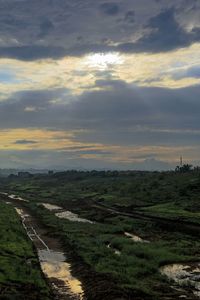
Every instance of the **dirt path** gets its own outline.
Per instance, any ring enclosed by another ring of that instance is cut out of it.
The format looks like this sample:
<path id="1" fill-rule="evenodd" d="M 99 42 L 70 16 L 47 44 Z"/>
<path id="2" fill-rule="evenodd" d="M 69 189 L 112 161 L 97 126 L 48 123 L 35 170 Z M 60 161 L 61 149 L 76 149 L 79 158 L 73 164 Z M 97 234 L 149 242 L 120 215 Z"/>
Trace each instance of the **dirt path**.
<path id="1" fill-rule="evenodd" d="M 42 271 L 53 289 L 54 299 L 59 300 L 85 300 L 84 293 L 81 282 L 76 278 L 72 275 L 70 262 L 68 263 L 61 244 L 60 244 L 59 240 L 54 237 L 49 236 L 48 232 L 31 214 L 29 210 L 23 205 L 22 201 L 16 199 L 11 198 L 7 199 L 7 204 L 13 205 L 20 216 L 22 221 L 22 224 L 27 233 L 28 236 L 33 243 L 37 251 Z"/>
<path id="2" fill-rule="evenodd" d="M 85 298 L 81 282 L 76 278 L 72 276 L 70 264 L 66 262 L 67 258 L 65 257 L 63 249 L 58 239 L 49 235 L 48 230 L 41 225 L 35 217 L 31 215 L 31 212 L 24 206 L 25 202 L 18 199 L 8 199 L 7 196 L 3 199 L 10 202 L 18 209 L 18 213 L 21 215 L 22 223 L 29 237 L 34 244 L 38 252 L 38 255 L 42 269 L 52 286 L 54 293 L 54 299 L 57 300 L 85 300 Z M 108 290 L 104 278 L 99 277 L 97 281 L 91 272 L 86 279 L 87 285 L 84 285 L 85 292 L 89 291 L 89 293 L 93 292 L 95 296 L 87 299 L 103 300 L 130 299 L 152 299 L 150 298 L 146 298 L 146 294 L 138 297 L 137 293 L 134 297 L 131 292 L 130 298 L 125 294 L 121 296 L 119 291 L 117 291 L 115 286 L 110 285 Z M 174 226 L 176 221 L 148 216 L 135 213 L 122 212 L 118 210 L 96 204 L 92 206 L 118 215 L 126 216 L 128 217 L 154 221 L 158 222 L 165 226 L 170 224 L 176 231 L 180 229 Z M 175 299 L 174 293 L 170 294 L 164 295 L 162 299 Z M 190 224 L 181 224 L 184 232 L 185 232 L 185 226 L 189 226 L 189 228 L 193 233 L 194 227 L 190 228 Z M 187 299 L 196 299 L 195 295 L 187 295 Z M 79 265 L 80 269 L 77 274 L 82 273 L 83 266 Z M 183 293 L 182 297 L 186 296 Z M 107 277 L 107 284 L 109 280 Z M 120 297 L 117 296 L 119 292 Z M 200 229 L 199 225 L 197 229 Z"/>

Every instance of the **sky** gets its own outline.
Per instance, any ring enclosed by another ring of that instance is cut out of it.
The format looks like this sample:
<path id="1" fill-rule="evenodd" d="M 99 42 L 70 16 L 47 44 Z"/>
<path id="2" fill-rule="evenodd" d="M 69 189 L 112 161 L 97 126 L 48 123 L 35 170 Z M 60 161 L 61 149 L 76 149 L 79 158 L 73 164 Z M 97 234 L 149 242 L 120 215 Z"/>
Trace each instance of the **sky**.
<path id="1" fill-rule="evenodd" d="M 179 162 L 179 157 L 183 156 L 184 162 L 196 165 L 200 163 L 200 0 L 192 0 L 54 0 L 0 0 L 0 168 L 94 169 L 118 169 L 163 170 L 174 168 Z"/>

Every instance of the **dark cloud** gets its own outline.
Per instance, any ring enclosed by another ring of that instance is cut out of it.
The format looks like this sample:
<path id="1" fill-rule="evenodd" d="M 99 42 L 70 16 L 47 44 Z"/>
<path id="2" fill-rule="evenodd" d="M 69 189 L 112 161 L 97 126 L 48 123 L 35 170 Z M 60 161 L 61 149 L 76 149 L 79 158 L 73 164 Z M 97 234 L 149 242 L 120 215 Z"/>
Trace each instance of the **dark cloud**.
<path id="1" fill-rule="evenodd" d="M 132 24 L 135 23 L 135 14 L 134 10 L 131 10 L 127 12 L 126 13 L 124 18 L 125 22 Z"/>
<path id="2" fill-rule="evenodd" d="M 150 19 L 146 27 L 150 32 L 142 37 L 135 43 L 124 43 L 119 46 L 119 50 L 125 52 L 132 52 L 136 51 L 145 52 L 165 52 L 179 48 L 185 47 L 189 45 L 198 40 L 199 40 L 200 36 L 197 32 L 193 31 L 191 32 L 187 32 L 181 26 L 178 22 L 175 17 L 175 9 L 172 8 L 165 11 Z"/>
<path id="3" fill-rule="evenodd" d="M 155 150 L 157 146 L 176 148 L 180 147 L 183 152 L 185 147 L 200 147 L 200 101 L 200 86 L 177 89 L 139 87 L 119 81 L 108 81 L 98 80 L 95 86 L 101 89 L 84 93 L 77 97 L 71 95 L 69 90 L 64 89 L 29 91 L 17 92 L 9 99 L 0 102 L 0 129 L 17 128 L 36 128 L 67 132 L 75 132 L 71 138 L 75 142 L 81 143 L 81 145 L 59 148 L 59 136 L 58 140 L 58 149 L 53 151 L 32 152 L 29 157 L 27 150 L 27 166 L 30 166 L 30 158 L 35 157 L 35 165 L 58 167 L 64 165 L 80 168 L 100 167 L 115 168 L 136 168 L 140 169 L 167 168 L 167 164 L 159 161 L 159 151 Z M 147 153 L 136 153 L 130 156 L 130 159 L 145 162 L 131 163 L 114 162 L 115 152 L 110 150 L 109 146 L 146 147 L 150 149 Z M 26 158 L 21 154 L 15 152 L 16 164 L 24 158 L 22 165 L 26 165 Z M 16 140 L 15 144 L 34 144 L 36 140 Z M 90 145 L 97 144 L 104 144 L 104 149 L 96 149 Z M 7 152 L 7 156 L 12 155 Z M 60 100 L 55 102 L 54 99 Z"/>
<path id="4" fill-rule="evenodd" d="M 74 138 L 78 141 L 96 143 L 102 143 L 120 145 L 147 145 L 151 144 L 180 145 L 190 144 L 197 145 L 200 143 L 200 127 L 199 123 L 200 113 L 200 90 L 199 86 L 179 89 L 153 88 L 138 87 L 119 81 L 98 81 L 96 86 L 102 88 L 98 91 L 86 92 L 75 98 L 68 90 L 62 89 L 43 91 L 26 91 L 14 94 L 11 98 L 0 103 L 0 128 L 47 128 L 55 130 L 71 130 L 78 131 Z M 60 100 L 57 102 L 53 101 L 55 98 Z"/>
<path id="5" fill-rule="evenodd" d="M 117 15 L 119 12 L 119 6 L 115 3 L 105 3 L 101 4 L 100 8 L 102 11 L 104 13 L 108 15 L 112 15 L 110 16 Z"/>
<path id="6" fill-rule="evenodd" d="M 56 47 L 38 46 L 33 45 L 31 46 L 27 46 L 7 47 L 0 47 L 0 57 L 17 59 L 21 60 L 28 61 L 36 60 L 46 58 L 52 58 L 57 59 L 62 57 L 66 55 L 66 50 L 60 47 Z"/>
<path id="7" fill-rule="evenodd" d="M 92 150 L 94 147 L 93 145 L 89 146 L 87 145 L 84 145 L 80 146 L 70 146 L 59 148 L 60 151 L 74 151 L 72 152 L 76 151 L 80 151 L 82 150 L 84 151 L 90 149 Z"/>
<path id="8" fill-rule="evenodd" d="M 54 25 L 53 24 L 50 20 L 46 19 L 47 20 L 43 20 L 40 25 L 40 32 L 38 36 L 40 38 L 44 38 L 50 31 L 54 29 Z"/>
<path id="9" fill-rule="evenodd" d="M 183 47 L 190 43 L 190 39 L 189 35 L 184 31 L 178 23 L 175 18 L 175 13 L 174 9 L 170 9 L 163 12 L 150 20 L 147 26 L 151 31 L 150 35 L 146 37 L 141 38 L 138 42 L 138 47 L 139 47 L 153 51 L 166 51 L 174 49 L 178 47 Z"/>
<path id="10" fill-rule="evenodd" d="M 0 57 L 16 58 L 23 60 L 33 60 L 43 58 L 50 58 L 57 59 L 66 55 L 79 56 L 91 52 L 104 52 L 108 51 L 133 52 L 152 52 L 169 51 L 178 48 L 187 46 L 200 40 L 199 21 L 199 17 L 200 5 L 196 2 L 192 1 L 192 5 L 184 0 L 155 2 L 154 0 L 128 1 L 130 0 L 107 1 L 103 2 L 90 0 L 81 1 L 77 0 L 59 0 L 12 1 L 8 1 L 0 0 L 0 33 L 1 37 L 0 44 Z M 187 27 L 194 23 L 194 26 L 189 32 Z"/>
<path id="11" fill-rule="evenodd" d="M 28 140 L 22 139 L 24 140 L 16 140 L 14 143 L 14 144 L 21 145 L 35 144 L 39 142 L 32 140 Z"/>

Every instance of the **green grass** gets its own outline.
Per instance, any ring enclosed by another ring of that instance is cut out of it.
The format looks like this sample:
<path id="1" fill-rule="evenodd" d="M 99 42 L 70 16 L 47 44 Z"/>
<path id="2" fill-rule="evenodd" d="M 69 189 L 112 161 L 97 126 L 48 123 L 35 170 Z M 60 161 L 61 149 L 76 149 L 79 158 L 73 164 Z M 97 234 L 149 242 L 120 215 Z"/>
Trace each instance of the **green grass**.
<path id="1" fill-rule="evenodd" d="M 165 204 L 160 204 L 143 208 L 140 209 L 140 210 L 145 212 L 150 213 L 153 215 L 167 217 L 174 219 L 179 219 L 181 218 L 189 221 L 196 222 L 200 223 L 200 212 L 193 212 L 186 210 L 183 208 L 174 203 L 163 203 Z"/>
<path id="2" fill-rule="evenodd" d="M 33 294 L 29 299 L 48 299 L 49 290 L 42 276 L 38 261 L 31 242 L 27 237 L 26 233 L 15 210 L 9 205 L 0 202 L 0 274 L 0 288 L 6 287 L 6 294 L 3 294 L 5 297 L 11 294 L 14 297 L 18 297 L 15 299 L 22 299 L 27 291 L 25 289 L 34 290 Z"/>
<path id="3" fill-rule="evenodd" d="M 144 292 L 155 299 L 162 299 L 162 288 L 168 289 L 168 283 L 159 273 L 160 266 L 169 263 L 198 260 L 199 255 L 200 243 L 195 235 L 177 231 L 175 227 L 172 232 L 168 227 L 164 228 L 151 219 L 143 220 L 114 215 L 110 212 L 97 208 L 102 204 L 115 209 L 132 213 L 139 211 L 149 216 L 157 216 L 175 220 L 188 221 L 200 223 L 200 172 L 192 172 L 183 174 L 171 172 L 162 173 L 154 172 L 131 172 L 127 173 L 120 172 L 116 173 L 108 172 L 91 173 L 87 172 L 67 172 L 60 174 L 56 174 L 52 176 L 35 176 L 29 179 L 8 179 L 0 184 L 2 190 L 12 192 L 31 200 L 30 208 L 44 223 L 50 227 L 50 231 L 60 237 L 67 250 L 69 244 L 74 252 L 93 270 L 100 274 L 109 274 L 111 279 L 122 289 L 130 289 Z M 86 224 L 57 219 L 52 213 L 35 204 L 41 202 L 47 202 L 59 205 L 86 218 L 96 221 L 96 224 Z M 143 244 L 135 243 L 123 235 L 124 231 L 135 233 L 145 239 L 151 240 L 149 244 Z M 121 252 L 121 256 L 115 255 L 113 248 Z M 14 245 L 13 252 L 17 251 Z M 111 243 L 111 248 L 106 247 Z"/>
<path id="4" fill-rule="evenodd" d="M 164 278 L 161 277 L 159 270 L 160 267 L 166 264 L 189 261 L 196 260 L 195 254 L 200 245 L 197 241 L 195 245 L 187 236 L 173 234 L 165 240 L 155 240 L 148 244 L 142 243 L 136 243 L 123 235 L 123 231 L 133 231 L 136 223 L 130 219 L 124 218 L 124 220 L 110 219 L 110 223 L 98 224 L 85 224 L 58 219 L 50 212 L 41 206 L 30 204 L 32 211 L 62 239 L 64 245 L 70 245 L 78 256 L 88 265 L 97 272 L 103 274 L 109 274 L 111 279 L 117 282 L 118 287 L 135 290 L 145 293 L 151 296 L 159 297 L 159 294 L 154 290 L 153 286 L 164 282 Z M 113 249 L 117 249 L 121 252 L 120 256 L 116 255 Z M 106 247 L 111 243 L 111 248 Z M 138 223 L 138 227 L 143 225 Z"/>
<path id="5" fill-rule="evenodd" d="M 91 199 L 93 201 L 98 201 L 112 207 L 114 206 L 123 207 L 131 209 L 147 206 L 151 206 L 159 204 L 172 203 L 185 210 L 200 212 L 200 173 L 194 172 L 183 174 L 171 172 L 167 173 L 150 172 L 114 173 L 106 174 L 101 173 L 94 175 L 93 173 L 81 172 L 76 174 L 72 172 L 67 172 L 52 176 L 40 176 L 36 175 L 32 178 L 26 179 L 19 179 L 5 180 L 0 183 L 4 189 L 12 190 L 18 192 L 22 195 L 28 196 L 33 200 L 42 201 L 45 199 L 49 201 L 58 202 L 64 205 L 74 199 L 79 200 Z"/>

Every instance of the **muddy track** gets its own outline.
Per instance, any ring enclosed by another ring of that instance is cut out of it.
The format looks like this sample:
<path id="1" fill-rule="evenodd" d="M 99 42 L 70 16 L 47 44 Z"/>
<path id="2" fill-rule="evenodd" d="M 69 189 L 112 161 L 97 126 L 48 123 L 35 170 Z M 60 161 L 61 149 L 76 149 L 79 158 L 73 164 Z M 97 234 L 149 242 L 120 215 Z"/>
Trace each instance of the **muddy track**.
<path id="1" fill-rule="evenodd" d="M 37 253 L 39 259 L 40 265 L 45 277 L 51 288 L 52 292 L 52 299 L 67 300 L 85 300 L 84 294 L 81 282 L 71 274 L 71 265 L 67 262 L 65 257 L 63 248 L 58 238 L 50 236 L 47 228 L 32 215 L 30 210 L 21 202 L 17 200 L 8 198 L 6 200 L 10 202 L 14 206 L 21 218 L 22 224 L 29 238 L 32 242 Z"/>
<path id="2" fill-rule="evenodd" d="M 17 200 L 12 200 L 12 203 L 20 209 L 24 209 L 27 214 L 31 215 L 30 222 L 24 222 L 25 227 L 30 228 L 31 235 L 35 233 L 40 237 L 44 243 L 37 239 L 37 242 L 33 241 L 37 249 L 40 248 L 45 249 L 44 242 L 48 248 L 52 249 L 56 252 L 63 252 L 67 253 L 67 261 L 69 261 L 72 266 L 73 270 L 73 275 L 78 277 L 83 284 L 83 288 L 85 293 L 84 299 L 91 300 L 125 300 L 129 299 L 140 300 L 156 300 L 145 294 L 141 294 L 136 291 L 130 290 L 131 291 L 119 289 L 117 286 L 117 282 L 113 282 L 109 276 L 97 274 L 79 258 L 73 250 L 70 245 L 67 245 L 67 240 L 64 245 L 60 243 L 59 238 L 55 237 L 55 235 L 51 228 L 47 227 L 38 220 L 37 216 L 33 215 L 29 209 L 30 208 L 26 208 L 26 203 L 21 202 Z M 117 215 L 122 215 L 134 218 L 149 220 L 156 219 L 154 218 L 145 216 L 132 213 L 121 212 L 116 209 L 111 209 L 107 207 L 103 207 L 100 205 L 93 206 L 97 208 L 105 210 Z M 176 292 L 170 291 L 170 286 L 161 299 L 166 300 L 176 299 L 181 295 L 177 293 L 177 298 L 176 296 Z M 63 300 L 65 299 L 72 300 L 81 298 L 74 298 L 69 295 L 66 298 L 66 295 L 59 295 L 54 288 L 54 294 L 53 299 Z M 62 286 L 62 282 L 58 281 L 54 278 L 49 280 L 49 283 L 52 285 Z M 11 201 L 5 195 L 4 201 Z M 162 292 L 161 290 L 161 286 L 158 286 L 158 292 Z M 186 299 L 196 299 L 191 294 L 191 298 L 189 297 Z"/>
<path id="3" fill-rule="evenodd" d="M 164 229 L 165 230 L 173 231 L 178 232 L 190 234 L 197 237 L 200 237 L 200 225 L 191 222 L 180 220 L 174 220 L 164 217 L 154 216 L 137 212 L 132 212 L 130 213 L 125 211 L 121 211 L 117 209 L 111 208 L 103 204 L 95 203 L 97 204 L 90 205 L 94 208 L 100 209 L 114 214 L 117 215 L 125 216 L 126 217 L 139 219 L 143 220 L 152 221 L 158 224 L 159 227 Z"/>
<path id="4" fill-rule="evenodd" d="M 124 290 L 118 286 L 117 282 L 105 274 L 98 274 L 82 261 L 73 250 L 68 242 L 62 243 L 58 237 L 54 233 L 51 228 L 43 224 L 42 220 L 38 220 L 38 218 L 35 214 L 33 215 L 31 211 L 24 202 L 8 198 L 6 195 L 2 197 L 6 203 L 8 200 L 16 208 L 23 210 L 23 214 L 28 215 L 28 219 L 24 220 L 22 217 L 22 224 L 27 231 L 28 229 L 28 236 L 32 241 L 37 251 L 39 257 L 40 259 L 40 254 L 43 255 L 43 249 L 45 257 L 48 256 L 48 249 L 52 250 L 56 253 L 67 253 L 67 260 L 73 270 L 70 276 L 77 277 L 81 281 L 84 293 L 81 297 L 71 294 L 69 289 L 66 288 L 61 281 L 53 277 L 51 278 L 46 278 L 52 288 L 54 300 L 125 300 L 133 299 L 136 300 L 154 300 L 149 296 L 138 291 L 128 290 L 129 289 Z M 66 294 L 60 293 L 57 292 L 60 287 Z M 46 266 L 44 263 L 42 270 L 45 270 Z"/>

